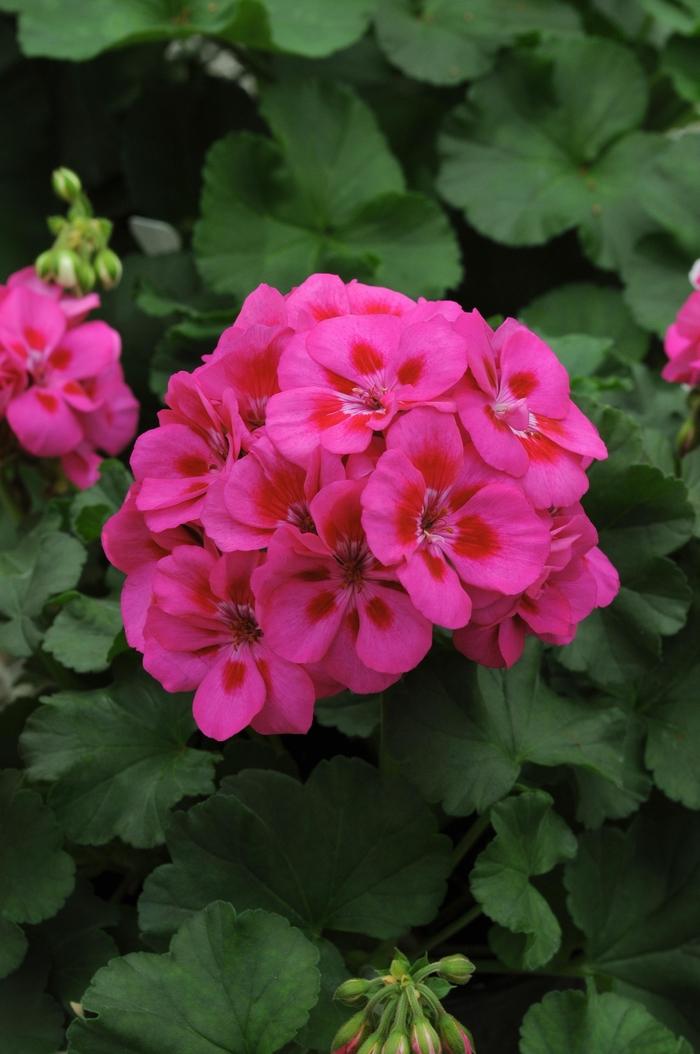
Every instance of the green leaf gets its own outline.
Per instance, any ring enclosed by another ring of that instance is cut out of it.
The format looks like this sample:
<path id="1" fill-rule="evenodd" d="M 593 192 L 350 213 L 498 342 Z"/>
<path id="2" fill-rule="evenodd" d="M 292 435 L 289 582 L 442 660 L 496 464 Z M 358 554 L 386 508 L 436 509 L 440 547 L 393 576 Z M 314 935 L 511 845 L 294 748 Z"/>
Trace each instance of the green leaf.
<path id="1" fill-rule="evenodd" d="M 700 0 L 641 0 L 641 6 L 665 27 L 671 30 L 689 34 L 700 32 Z"/>
<path id="2" fill-rule="evenodd" d="M 350 976 L 338 949 L 327 940 L 322 939 L 316 942 L 320 954 L 319 965 L 321 976 L 321 988 L 318 1002 L 311 1011 L 308 1022 L 297 1036 L 296 1044 L 301 1047 L 327 1054 L 335 1034 L 348 1017 L 347 1008 L 333 998 L 335 991 L 340 984 Z"/>
<path id="3" fill-rule="evenodd" d="M 314 718 L 323 726 L 336 728 L 347 736 L 369 737 L 380 723 L 382 695 L 357 696 L 350 692 L 343 692 L 338 695 L 317 701 Z"/>
<path id="4" fill-rule="evenodd" d="M 49 996 L 44 993 L 45 969 L 42 955 L 29 952 L 21 968 L 0 982 L 0 1035 L 7 1054 L 52 1054 L 61 1049 L 64 1035 L 62 1008 Z"/>
<path id="5" fill-rule="evenodd" d="M 65 666 L 80 673 L 105 671 L 110 664 L 115 639 L 122 630 L 122 621 L 119 600 L 106 597 L 97 598 L 71 592 L 66 604 L 59 613 L 44 637 L 44 648 Z"/>
<path id="6" fill-rule="evenodd" d="M 629 710 L 623 736 L 623 767 L 621 784 L 617 785 L 593 772 L 576 769 L 574 775 L 578 791 L 576 816 L 588 828 L 597 828 L 607 819 L 624 819 L 637 810 L 648 797 L 652 787 L 652 781 L 644 766 L 644 740 L 645 728 L 639 717 Z"/>
<path id="7" fill-rule="evenodd" d="M 660 55 L 660 67 L 671 79 L 678 94 L 692 103 L 700 103 L 700 81 L 696 73 L 700 63 L 700 42 L 697 38 L 685 39 L 681 37 L 673 37 L 665 46 Z"/>
<path id="8" fill-rule="evenodd" d="M 557 337 L 545 336 L 550 346 L 564 366 L 572 379 L 590 376 L 598 370 L 612 346 L 612 341 L 608 338 L 593 337 L 585 334 L 572 333 L 567 335 Z"/>
<path id="9" fill-rule="evenodd" d="M 311 272 L 332 268 L 401 287 L 408 293 L 436 295 L 458 282 L 460 273 L 457 245 L 445 216 L 436 204 L 419 194 L 405 194 L 403 178 L 368 108 L 346 87 L 307 79 L 289 87 L 269 89 L 264 98 L 264 111 L 278 142 L 246 133 L 232 134 L 212 146 L 205 168 L 201 218 L 194 233 L 197 262 L 203 278 L 215 291 L 244 297 L 256 282 L 266 281 L 284 289 L 304 279 Z"/>
<path id="10" fill-rule="evenodd" d="M 249 911 L 237 915 L 229 903 L 217 902 L 185 922 L 173 940 L 168 954 L 135 953 L 114 960 L 97 974 L 83 999 L 84 1007 L 99 1016 L 75 1021 L 69 1031 L 69 1054 L 121 1054 L 130 1048 L 143 1054 L 162 1054 L 163 1050 L 185 1051 L 189 1054 L 271 1054 L 292 1040 L 306 1021 L 319 993 L 318 950 L 297 930 L 279 916 L 261 911 Z"/>
<path id="11" fill-rule="evenodd" d="M 258 5 L 263 13 L 268 29 L 271 45 L 275 48 L 310 57 L 322 57 L 346 47 L 364 35 L 377 0 L 296 0 L 292 5 L 286 0 L 258 0 Z"/>
<path id="12" fill-rule="evenodd" d="M 520 1054 L 588 1054 L 593 1050 L 599 1054 L 693 1054 L 689 1045 L 685 1040 L 676 1037 L 638 1003 L 609 992 L 598 994 L 591 988 L 587 993 L 571 991 L 551 992 L 528 1010 L 521 1027 Z"/>
<path id="13" fill-rule="evenodd" d="M 641 202 L 650 215 L 663 227 L 668 230 L 687 251 L 691 260 L 696 256 L 700 242 L 700 218 L 697 205 L 697 182 L 700 165 L 700 135 L 691 132 L 673 140 L 660 155 L 652 160 L 645 170 L 640 183 Z"/>
<path id="14" fill-rule="evenodd" d="M 640 164 L 659 150 L 659 138 L 642 132 L 613 143 L 617 136 L 638 126 L 646 109 L 647 89 L 643 73 L 631 51 L 608 40 L 587 39 L 552 42 L 539 50 L 539 59 L 512 56 L 501 65 L 497 74 L 482 79 L 471 89 L 468 105 L 456 108 L 440 141 L 444 158 L 438 187 L 450 203 L 465 210 L 469 222 L 485 235 L 510 245 L 537 244 L 580 224 L 586 248 L 599 266 L 616 266 L 638 237 L 653 226 L 635 202 L 635 188 Z"/>
<path id="15" fill-rule="evenodd" d="M 2 848 L 2 867 L 0 871 L 0 915 L 14 923 L 38 923 L 56 913 L 65 901 L 74 886 L 74 861 L 62 848 L 63 835 L 52 813 L 44 804 L 38 793 L 22 787 L 19 773 L 12 769 L 0 773 L 0 844 Z"/>
<path id="16" fill-rule="evenodd" d="M 28 657 L 38 646 L 42 637 L 42 631 L 35 621 L 51 596 L 72 588 L 79 578 L 86 556 L 83 546 L 75 539 L 54 529 L 48 520 L 25 535 L 14 549 L 0 551 L 0 614 L 8 620 L 0 625 L 0 646 L 16 657 Z"/>
<path id="17" fill-rule="evenodd" d="M 528 325 L 551 337 L 562 336 L 569 334 L 588 334 L 613 341 L 613 353 L 625 362 L 636 362 L 645 356 L 648 345 L 648 337 L 636 324 L 622 298 L 621 290 L 585 283 L 574 283 L 557 287 L 537 298 L 519 313 L 519 317 Z"/>
<path id="18" fill-rule="evenodd" d="M 86 692 L 63 692 L 46 698 L 27 723 L 21 740 L 30 779 L 52 782 L 49 800 L 69 836 L 78 843 L 100 845 L 116 837 L 141 848 L 164 841 L 164 825 L 171 807 L 184 797 L 210 793 L 218 755 L 185 746 L 194 729 L 190 695 L 170 695 L 144 674 L 122 678 L 112 687 Z"/>
<path id="19" fill-rule="evenodd" d="M 20 966 L 25 956 L 27 948 L 27 939 L 22 929 L 15 923 L 0 916 L 0 979 L 11 973 Z"/>
<path id="20" fill-rule="evenodd" d="M 440 802 L 450 815 L 467 815 L 475 810 L 482 811 L 510 792 L 526 762 L 550 767 L 567 763 L 596 773 L 616 786 L 621 782 L 623 761 L 621 742 L 626 718 L 621 710 L 559 697 L 540 679 L 541 649 L 533 640 L 526 648 L 523 658 L 509 672 L 478 667 L 474 683 L 465 684 L 464 667 L 460 664 L 461 691 L 449 694 L 435 676 L 417 672 L 388 694 L 383 711 L 385 745 L 407 777 L 416 783 L 427 801 Z"/>
<path id="21" fill-rule="evenodd" d="M 693 532 L 696 537 L 700 536 L 700 447 L 684 456 L 681 463 L 681 476 L 687 488 L 689 499 L 695 511 L 695 527 Z"/>
<path id="22" fill-rule="evenodd" d="M 576 853 L 576 839 L 565 823 L 552 809 L 553 799 L 544 791 L 528 791 L 515 798 L 509 798 L 493 807 L 490 818 L 497 837 L 479 854 L 471 874 L 470 887 L 474 896 L 489 917 L 512 932 L 525 935 L 523 961 L 526 969 L 533 970 L 547 963 L 558 950 L 561 940 L 561 930 L 555 915 L 540 892 L 529 882 L 532 877 L 548 873 L 560 862 L 571 859 Z"/>
<path id="23" fill-rule="evenodd" d="M 20 12 L 19 37 L 22 48 L 26 56 L 46 56 L 59 59 L 82 60 L 94 57 L 102 51 L 122 43 L 175 38 L 197 34 L 213 34 L 223 30 L 233 21 L 237 0 L 225 0 L 213 6 L 205 0 L 191 0 L 186 4 L 177 0 L 174 4 L 166 0 L 93 0 L 87 9 L 79 0 L 16 0 L 15 7 Z"/>
<path id="24" fill-rule="evenodd" d="M 689 257 L 687 252 L 679 247 L 669 235 L 654 235 L 642 239 L 623 262 L 622 271 L 625 287 L 625 299 L 638 323 L 645 328 L 663 336 L 666 329 L 673 321 L 678 309 L 691 292 L 688 280 Z"/>
<path id="25" fill-rule="evenodd" d="M 608 827 L 581 837 L 577 859 L 566 866 L 565 881 L 569 892 L 568 905 L 574 921 L 585 936 L 586 965 L 598 976 L 632 986 L 642 994 L 667 999 L 686 1020 L 685 1032 L 700 1028 L 700 1015 L 695 994 L 700 984 L 700 845 L 696 817 L 674 807 L 656 817 L 638 816 L 627 830 Z"/>
<path id="26" fill-rule="evenodd" d="M 120 508 L 132 481 L 128 471 L 118 460 L 108 459 L 101 462 L 99 481 L 91 487 L 78 493 L 71 502 L 70 517 L 73 531 L 85 544 L 99 538 L 105 521 Z"/>
<path id="27" fill-rule="evenodd" d="M 381 0 L 375 20 L 378 41 L 389 60 L 411 77 L 437 85 L 451 85 L 483 75 L 491 66 L 495 52 L 502 45 L 513 42 L 521 34 L 566 35 L 580 31 L 579 15 L 567 5 L 549 0 L 530 0 L 526 3 L 510 0 L 430 0 L 418 6 L 408 0 Z"/>
<path id="28" fill-rule="evenodd" d="M 187 813 L 173 814 L 167 840 L 173 863 L 156 869 L 146 882 L 140 904 L 141 925 L 148 933 L 167 934 L 187 915 L 217 897 L 226 897 L 239 909 L 258 907 L 280 911 L 294 924 L 315 935 L 329 929 L 389 938 L 432 920 L 444 893 L 445 880 L 450 869 L 449 840 L 437 833 L 434 817 L 412 788 L 401 781 L 384 777 L 361 760 L 338 757 L 318 765 L 305 785 L 279 772 L 249 770 L 225 780 L 219 792 Z"/>

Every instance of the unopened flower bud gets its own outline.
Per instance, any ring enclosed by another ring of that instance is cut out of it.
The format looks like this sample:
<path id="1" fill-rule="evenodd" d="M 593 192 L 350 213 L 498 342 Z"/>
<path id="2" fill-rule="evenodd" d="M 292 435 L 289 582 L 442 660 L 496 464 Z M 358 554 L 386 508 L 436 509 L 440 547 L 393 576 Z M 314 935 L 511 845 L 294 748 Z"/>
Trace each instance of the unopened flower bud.
<path id="1" fill-rule="evenodd" d="M 449 1014 L 445 1013 L 440 1018 L 437 1024 L 441 1043 L 444 1054 L 473 1054 L 473 1050 L 469 1036 L 465 1029 L 458 1020 Z"/>
<path id="2" fill-rule="evenodd" d="M 358 1054 L 379 1054 L 382 1047 L 382 1033 L 378 1031 L 370 1033 L 359 1048 Z"/>
<path id="3" fill-rule="evenodd" d="M 368 1028 L 368 1024 L 364 1012 L 360 1011 L 343 1024 L 337 1032 L 331 1044 L 331 1054 L 353 1054 L 358 1048 Z"/>
<path id="4" fill-rule="evenodd" d="M 390 966 L 390 975 L 396 979 L 400 979 L 408 974 L 411 968 L 411 964 L 408 958 L 399 950 L 395 948 L 395 955 Z"/>
<path id="5" fill-rule="evenodd" d="M 76 173 L 67 167 L 60 167 L 52 172 L 52 183 L 53 189 L 57 196 L 70 203 L 74 201 L 81 194 L 82 186 L 80 179 Z"/>
<path id="6" fill-rule="evenodd" d="M 110 289 L 117 285 L 121 279 L 123 268 L 120 259 L 112 250 L 106 248 L 99 251 L 94 260 L 94 266 L 96 274 L 103 288 Z"/>
<path id="7" fill-rule="evenodd" d="M 78 268 L 81 261 L 77 254 L 73 250 L 67 249 L 59 249 L 55 250 L 54 263 L 54 273 L 56 282 L 65 289 L 73 289 L 78 283 Z"/>
<path id="8" fill-rule="evenodd" d="M 700 259 L 698 259 L 693 264 L 689 273 L 689 279 L 691 284 L 696 290 L 700 291 Z"/>
<path id="9" fill-rule="evenodd" d="M 411 1030 L 410 1039 L 411 1051 L 415 1054 L 440 1054 L 441 1050 L 440 1040 L 437 1033 L 431 1024 L 424 1017 L 422 1020 L 415 1022 Z"/>
<path id="10" fill-rule="evenodd" d="M 445 980 L 453 984 L 460 985 L 465 984 L 470 980 L 475 968 L 471 962 L 466 956 L 459 954 L 456 954 L 444 957 L 438 962 L 439 970 L 439 975 Z"/>
<path id="11" fill-rule="evenodd" d="M 84 259 L 79 259 L 76 271 L 78 282 L 78 286 L 82 292 L 88 292 L 94 288 L 96 277 L 94 269 L 90 263 Z"/>
<path id="12" fill-rule="evenodd" d="M 39 278 L 46 281 L 50 281 L 54 278 L 55 260 L 55 252 L 52 250 L 47 250 L 39 255 L 36 259 L 35 264 L 35 270 Z"/>
<path id="13" fill-rule="evenodd" d="M 350 978 L 342 983 L 336 990 L 334 994 L 334 998 L 348 1005 L 354 1005 L 364 1000 L 371 985 L 371 981 L 361 978 Z"/>
<path id="14" fill-rule="evenodd" d="M 389 1035 L 382 1048 L 381 1054 L 410 1054 L 410 1045 L 408 1036 L 402 1029 L 395 1029 Z"/>

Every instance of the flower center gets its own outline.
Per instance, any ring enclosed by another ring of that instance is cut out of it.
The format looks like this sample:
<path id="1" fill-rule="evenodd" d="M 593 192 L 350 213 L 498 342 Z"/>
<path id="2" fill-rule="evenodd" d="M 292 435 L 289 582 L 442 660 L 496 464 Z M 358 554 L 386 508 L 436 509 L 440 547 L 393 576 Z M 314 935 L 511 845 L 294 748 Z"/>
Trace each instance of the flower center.
<path id="1" fill-rule="evenodd" d="M 289 506 L 287 514 L 287 521 L 298 528 L 303 533 L 316 533 L 316 527 L 307 506 L 304 502 L 297 502 Z"/>
<path id="2" fill-rule="evenodd" d="M 362 585 L 367 572 L 374 562 L 374 558 L 370 552 L 364 539 L 345 539 L 339 546 L 335 554 L 335 558 L 341 569 L 343 583 L 346 587 L 356 590 Z"/>
<path id="3" fill-rule="evenodd" d="M 444 495 L 428 487 L 424 500 L 423 506 L 418 523 L 418 533 L 420 540 L 435 542 L 453 533 L 448 516 L 449 511 Z"/>
<path id="4" fill-rule="evenodd" d="M 262 631 L 258 625 L 252 607 L 248 604 L 240 604 L 233 601 L 224 601 L 219 604 L 218 609 L 221 620 L 231 631 L 233 646 L 238 647 L 244 644 L 251 644 L 260 639 L 262 635 Z"/>

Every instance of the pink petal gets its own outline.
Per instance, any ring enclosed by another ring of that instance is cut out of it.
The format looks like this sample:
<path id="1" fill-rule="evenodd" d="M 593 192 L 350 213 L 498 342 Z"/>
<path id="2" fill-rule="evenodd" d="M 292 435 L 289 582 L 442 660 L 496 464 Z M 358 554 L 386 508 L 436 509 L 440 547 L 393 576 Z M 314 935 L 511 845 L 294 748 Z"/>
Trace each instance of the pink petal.
<path id="1" fill-rule="evenodd" d="M 413 604 L 420 613 L 436 624 L 451 629 L 455 629 L 465 625 L 469 620 L 471 612 L 471 602 L 456 573 L 449 565 L 438 548 L 430 549 L 423 547 L 408 559 L 406 563 L 397 569 L 397 576 L 409 595 Z"/>
<path id="2" fill-rule="evenodd" d="M 402 673 L 414 668 L 426 655 L 432 645 L 432 628 L 430 622 L 418 612 L 405 593 L 378 584 L 365 582 L 363 589 L 358 594 L 356 600 L 359 617 L 359 631 L 357 639 L 357 653 L 363 663 L 371 669 L 390 674 Z"/>
<path id="3" fill-rule="evenodd" d="M 581 456 L 572 453 L 555 444 L 545 436 L 538 433 L 533 433 L 519 438 L 529 458 L 529 466 L 521 482 L 524 491 L 536 508 L 546 508 L 570 505 L 579 500 L 588 488 L 589 482 L 583 466 Z"/>
<path id="4" fill-rule="evenodd" d="M 345 284 L 337 275 L 319 273 L 312 275 L 288 295 L 286 305 L 290 326 L 297 331 L 310 329 L 323 320 L 348 314 L 351 310 Z"/>
<path id="5" fill-rule="evenodd" d="M 369 668 L 359 658 L 356 648 L 359 629 L 359 621 L 357 611 L 353 608 L 348 608 L 335 638 L 321 664 L 322 670 L 335 681 L 356 694 L 367 694 L 381 692 L 397 681 L 401 674 L 390 674 L 379 672 Z"/>
<path id="6" fill-rule="evenodd" d="M 524 326 L 511 319 L 506 321 L 496 333 L 496 342 L 501 344 L 500 356 L 501 388 L 509 392 L 513 399 L 525 399 L 529 409 L 539 414 L 545 414 L 551 417 L 563 417 L 569 405 L 569 381 L 567 371 L 544 341 Z M 498 340 L 502 333 L 504 339 Z"/>
<path id="7" fill-rule="evenodd" d="M 616 597 L 620 589 L 620 581 L 618 572 L 604 553 L 597 547 L 591 549 L 586 556 L 586 560 L 596 580 L 597 590 L 596 607 L 607 607 Z"/>
<path id="8" fill-rule="evenodd" d="M 419 541 L 419 523 L 425 500 L 426 486 L 424 478 L 402 450 L 396 449 L 383 453 L 362 494 L 362 522 L 370 548 L 376 557 L 386 565 L 395 564 L 415 551 Z"/>
<path id="9" fill-rule="evenodd" d="M 33 386 L 16 397 L 7 408 L 7 420 L 22 446 L 37 457 L 56 457 L 69 453 L 80 444 L 83 438 L 83 431 L 75 414 L 64 401 L 59 391 Z M 47 303 L 52 304 L 47 298 L 40 298 Z"/>
<path id="10" fill-rule="evenodd" d="M 100 373 L 118 360 L 121 352 L 121 342 L 118 332 L 102 321 L 89 321 L 67 331 L 49 354 L 47 364 L 52 376 L 56 378 L 55 383 L 61 378 L 68 379 L 81 379 L 94 376 Z"/>
<path id="11" fill-rule="evenodd" d="M 400 449 L 420 473 L 428 486 L 438 491 L 442 491 L 453 484 L 460 472 L 464 458 L 464 445 L 455 419 L 430 408 L 417 408 L 401 416 L 393 422 L 387 433 L 387 446 L 389 450 Z"/>
<path id="12" fill-rule="evenodd" d="M 77 448 L 62 457 L 61 466 L 68 479 L 79 489 L 86 489 L 94 485 L 99 479 L 99 469 L 103 459 L 86 443 L 81 443 Z"/>
<path id="13" fill-rule="evenodd" d="M 259 671 L 251 648 L 243 647 L 236 650 L 229 648 L 223 649 L 197 689 L 193 703 L 193 714 L 196 724 L 204 734 L 213 739 L 221 741 L 229 738 L 246 727 L 263 708 L 266 696 L 265 682 Z"/>
<path id="14" fill-rule="evenodd" d="M 282 657 L 297 663 L 317 662 L 325 656 L 340 626 L 347 602 L 345 594 L 330 577 L 332 568 L 319 561 L 315 566 L 309 561 L 308 581 L 297 575 L 272 587 L 268 596 L 264 588 L 264 567 L 255 578 L 258 618 L 264 634 L 265 644 Z"/>
<path id="15" fill-rule="evenodd" d="M 400 320 L 393 316 L 386 315 L 368 316 L 359 315 L 334 318 L 321 322 L 307 336 L 307 348 L 310 355 L 317 363 L 347 379 L 365 384 L 375 382 L 382 374 L 397 353 L 402 328 Z"/>
<path id="16" fill-rule="evenodd" d="M 594 425 L 573 402 L 569 402 L 566 415 L 561 419 L 553 419 L 537 414 L 535 418 L 535 424 L 537 431 L 546 436 L 558 445 L 568 450 L 591 458 L 602 459 L 607 458 L 607 449 Z"/>
<path id="17" fill-rule="evenodd" d="M 134 446 L 131 458 L 131 466 L 136 479 L 176 479 L 181 480 L 204 477 L 215 464 L 210 447 L 203 438 L 185 424 L 169 424 L 146 432 L 139 436 Z"/>
<path id="18" fill-rule="evenodd" d="M 310 675 L 301 667 L 282 659 L 261 643 L 256 648 L 256 662 L 266 686 L 266 698 L 264 706 L 252 721 L 252 726 L 259 734 L 302 734 L 307 732 L 312 722 L 316 694 Z"/>
<path id="19" fill-rule="evenodd" d="M 392 371 L 397 383 L 397 394 L 404 404 L 437 398 L 447 392 L 465 373 L 467 362 L 467 344 L 465 338 L 449 323 L 439 316 L 428 322 L 417 323 L 404 328 L 398 349 L 391 357 Z"/>
<path id="20" fill-rule="evenodd" d="M 194 546 L 181 546 L 174 549 L 172 553 L 159 561 L 153 584 L 155 601 L 161 609 L 169 614 L 185 618 L 192 616 L 216 617 L 217 607 L 216 599 L 212 595 L 209 578 L 217 558 L 204 549 Z"/>
<path id="21" fill-rule="evenodd" d="M 498 389 L 498 379 L 496 361 L 493 345 L 493 331 L 476 309 L 459 316 L 455 324 L 456 330 L 466 339 L 468 364 L 470 372 L 478 389 L 489 397 L 489 403 L 496 396 Z"/>
<path id="22" fill-rule="evenodd" d="M 360 543 L 365 538 L 361 521 L 362 508 L 361 501 L 363 481 L 343 480 L 328 484 L 315 496 L 310 504 L 310 511 L 320 538 L 331 552 L 337 549 L 340 543 L 350 539 Z"/>
<path id="23" fill-rule="evenodd" d="M 513 432 L 508 424 L 494 413 L 491 406 L 491 397 L 481 392 L 468 377 L 458 388 L 455 395 L 460 419 L 467 433 L 481 458 L 490 465 L 517 477 L 524 474 L 528 466 L 528 459 L 517 436 Z"/>
<path id="24" fill-rule="evenodd" d="M 51 297 L 32 291 L 28 286 L 20 284 L 10 290 L 0 303 L 0 344 L 26 356 L 32 353 L 39 353 L 46 357 L 62 338 L 66 328 L 65 315 Z"/>
<path id="25" fill-rule="evenodd" d="M 367 314 L 371 315 L 384 314 L 403 316 L 415 308 L 415 302 L 403 294 L 384 287 L 363 284 L 354 279 L 348 283 L 346 289 L 350 312 L 354 314 Z"/>

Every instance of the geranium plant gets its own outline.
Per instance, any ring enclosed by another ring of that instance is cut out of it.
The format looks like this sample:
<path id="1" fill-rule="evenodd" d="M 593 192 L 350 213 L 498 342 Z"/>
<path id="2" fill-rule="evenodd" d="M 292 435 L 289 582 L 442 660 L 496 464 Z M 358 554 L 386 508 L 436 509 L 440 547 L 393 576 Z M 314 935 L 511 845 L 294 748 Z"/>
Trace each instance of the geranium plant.
<path id="1" fill-rule="evenodd" d="M 217 3 L 3 0 L 0 33 L 6 148 L 0 161 L 0 892 L 0 1054 L 305 1054 L 639 1054 L 689 1054 L 700 1045 L 700 798 L 698 713 L 700 605 L 700 147 L 700 15 L 692 3 L 433 0 L 221 0 Z"/>

